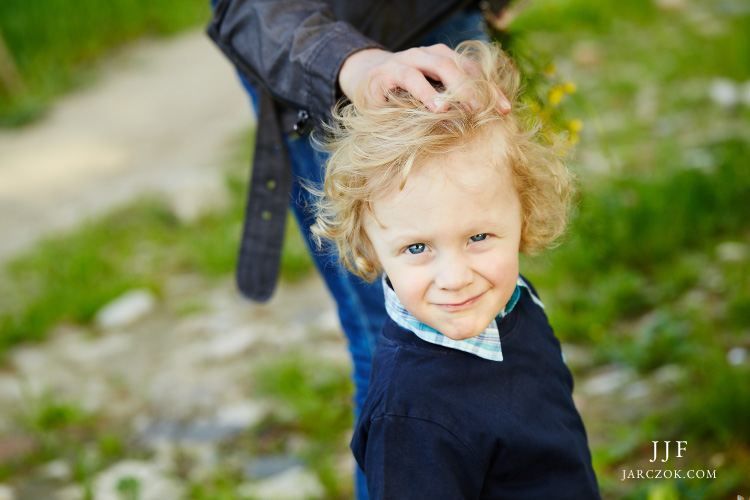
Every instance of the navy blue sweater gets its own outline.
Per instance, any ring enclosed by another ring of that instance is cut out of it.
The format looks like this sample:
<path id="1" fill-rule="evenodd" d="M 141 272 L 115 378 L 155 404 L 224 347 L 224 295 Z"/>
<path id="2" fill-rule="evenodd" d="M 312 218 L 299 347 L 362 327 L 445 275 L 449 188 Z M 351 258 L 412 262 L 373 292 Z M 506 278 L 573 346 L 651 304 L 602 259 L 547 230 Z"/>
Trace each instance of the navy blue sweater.
<path id="1" fill-rule="evenodd" d="M 374 356 L 370 390 L 354 433 L 351 446 L 359 466 L 364 470 L 371 499 L 438 500 L 499 499 L 526 500 L 584 500 L 600 498 L 583 425 L 572 399 L 573 379 L 562 358 L 560 346 L 542 310 L 525 291 L 512 312 L 498 323 L 504 359 L 500 362 L 487 360 L 464 352 L 428 343 L 389 320 L 384 328 Z"/>

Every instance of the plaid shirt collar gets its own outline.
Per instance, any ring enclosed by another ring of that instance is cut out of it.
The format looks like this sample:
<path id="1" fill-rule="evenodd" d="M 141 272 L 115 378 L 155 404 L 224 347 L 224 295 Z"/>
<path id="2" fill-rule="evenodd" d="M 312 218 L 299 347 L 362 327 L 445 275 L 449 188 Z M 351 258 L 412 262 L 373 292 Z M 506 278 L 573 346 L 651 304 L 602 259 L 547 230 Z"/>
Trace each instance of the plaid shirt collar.
<path id="1" fill-rule="evenodd" d="M 518 277 L 517 283 L 511 298 L 504 308 L 483 332 L 474 337 L 462 340 L 453 340 L 427 325 L 423 324 L 408 312 L 402 305 L 395 292 L 389 285 L 383 275 L 383 285 L 386 310 L 391 319 L 400 326 L 412 332 L 424 341 L 443 346 L 467 352 L 488 360 L 497 361 L 502 361 L 503 358 L 497 321 L 508 315 L 519 300 L 522 287 L 529 294 L 534 302 L 544 309 L 543 303 L 535 296 L 521 276 Z"/>

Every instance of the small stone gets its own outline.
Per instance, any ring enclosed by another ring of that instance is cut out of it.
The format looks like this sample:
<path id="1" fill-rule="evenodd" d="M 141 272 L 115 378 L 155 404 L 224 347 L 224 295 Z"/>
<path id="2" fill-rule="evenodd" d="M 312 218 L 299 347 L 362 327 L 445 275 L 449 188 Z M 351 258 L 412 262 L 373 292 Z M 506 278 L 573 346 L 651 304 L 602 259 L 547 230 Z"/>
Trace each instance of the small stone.
<path id="1" fill-rule="evenodd" d="M 176 443 L 179 439 L 183 431 L 180 423 L 173 421 L 161 421 L 150 423 L 136 423 L 144 426 L 140 433 L 146 444 L 154 448 L 161 445 L 166 444 L 170 445 Z"/>
<path id="2" fill-rule="evenodd" d="M 710 173 L 714 171 L 716 167 L 717 161 L 713 154 L 706 150 L 701 148 L 690 148 L 683 151 L 684 162 L 685 166 L 689 168 L 707 173 Z"/>
<path id="3" fill-rule="evenodd" d="M 745 348 L 739 347 L 734 347 L 726 354 L 727 361 L 730 365 L 734 366 L 738 366 L 744 364 L 747 360 L 748 356 L 748 352 Z"/>
<path id="4" fill-rule="evenodd" d="M 624 393 L 624 397 L 627 399 L 632 400 L 645 398 L 651 394 L 651 388 L 647 382 L 640 380 L 630 384 L 625 387 Z"/>
<path id="5" fill-rule="evenodd" d="M 712 101 L 722 107 L 729 108 L 736 106 L 738 104 L 740 97 L 736 82 L 727 78 L 716 78 L 711 81 L 708 91 L 709 96 Z"/>
<path id="6" fill-rule="evenodd" d="M 745 243 L 728 241 L 720 244 L 716 247 L 717 258 L 723 262 L 742 262 L 746 260 L 748 255 L 748 247 Z"/>
<path id="7" fill-rule="evenodd" d="M 241 354 L 255 343 L 259 339 L 254 329 L 250 327 L 242 327 L 219 335 L 207 343 L 205 347 L 206 358 L 214 360 L 224 360 Z"/>
<path id="8" fill-rule="evenodd" d="M 14 500 L 16 499 L 15 492 L 10 486 L 2 484 L 0 484 L 0 500 Z"/>
<path id="9" fill-rule="evenodd" d="M 677 383 L 683 379 L 685 375 L 685 370 L 679 366 L 674 364 L 664 365 L 655 370 L 651 377 L 654 383 L 662 385 L 672 385 Z"/>
<path id="10" fill-rule="evenodd" d="M 58 490 L 55 497 L 56 500 L 79 500 L 84 497 L 85 494 L 80 486 L 74 485 L 70 485 Z"/>
<path id="11" fill-rule="evenodd" d="M 238 488 L 239 495 L 268 500 L 305 500 L 321 498 L 325 494 L 325 490 L 316 475 L 303 466 L 295 466 L 279 474 L 255 483 L 243 483 Z"/>
<path id="12" fill-rule="evenodd" d="M 234 423 L 230 424 L 215 420 L 203 419 L 185 423 L 173 421 L 162 421 L 153 423 L 141 433 L 142 437 L 147 445 L 153 448 L 164 445 L 178 444 L 183 445 L 212 446 L 220 443 L 243 432 L 245 427 Z"/>
<path id="13" fill-rule="evenodd" d="M 71 477 L 71 468 L 69 464 L 63 460 L 55 460 L 46 464 L 43 468 L 43 474 L 49 478 L 60 481 L 66 480 Z"/>
<path id="14" fill-rule="evenodd" d="M 224 425 L 216 421 L 204 420 L 199 420 L 184 426 L 182 434 L 179 440 L 182 443 L 210 445 L 217 444 L 241 433 L 243 429 L 239 427 L 231 425 Z"/>
<path id="15" fill-rule="evenodd" d="M 143 317 L 153 310 L 156 305 L 156 297 L 149 289 L 136 289 L 127 292 L 104 306 L 97 312 L 94 320 L 97 326 L 104 329 L 111 329 L 130 325 Z"/>
<path id="16" fill-rule="evenodd" d="M 244 401 L 220 408 L 216 415 L 216 420 L 221 424 L 225 426 L 236 427 L 244 429 L 248 429 L 258 424 L 269 413 L 269 408 L 267 404 L 251 401 Z"/>
<path id="17" fill-rule="evenodd" d="M 292 456 L 282 455 L 275 455 L 273 456 L 262 456 L 251 461 L 243 470 L 243 474 L 245 478 L 258 480 L 276 476 L 285 472 L 290 469 L 305 465 L 297 458 Z"/>
<path id="18" fill-rule="evenodd" d="M 582 388 L 584 393 L 591 396 L 610 394 L 620 389 L 631 381 L 633 377 L 631 372 L 623 368 L 615 366 L 607 366 L 602 371 L 590 378 L 584 383 Z"/>

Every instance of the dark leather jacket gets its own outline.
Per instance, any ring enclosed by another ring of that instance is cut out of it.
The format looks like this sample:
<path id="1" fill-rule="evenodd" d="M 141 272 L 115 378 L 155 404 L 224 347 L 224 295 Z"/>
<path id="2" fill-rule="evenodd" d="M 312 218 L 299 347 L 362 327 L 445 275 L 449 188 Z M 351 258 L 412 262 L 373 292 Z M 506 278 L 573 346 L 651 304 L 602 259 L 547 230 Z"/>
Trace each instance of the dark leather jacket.
<path id="1" fill-rule="evenodd" d="M 338 71 L 348 55 L 366 48 L 376 47 L 397 51 L 408 48 L 459 9 L 475 6 L 477 2 L 464 0 L 384 0 L 377 2 L 342 0 L 317 1 L 273 0 L 219 0 L 215 6 L 214 15 L 207 33 L 258 91 L 259 103 L 255 154 L 237 270 L 237 283 L 242 293 L 250 299 L 264 301 L 271 296 L 277 279 L 291 182 L 291 173 L 283 142 L 282 133 L 306 133 L 311 124 L 330 118 L 330 111 L 342 94 L 338 86 Z M 508 2 L 503 0 L 484 4 L 497 11 Z"/>

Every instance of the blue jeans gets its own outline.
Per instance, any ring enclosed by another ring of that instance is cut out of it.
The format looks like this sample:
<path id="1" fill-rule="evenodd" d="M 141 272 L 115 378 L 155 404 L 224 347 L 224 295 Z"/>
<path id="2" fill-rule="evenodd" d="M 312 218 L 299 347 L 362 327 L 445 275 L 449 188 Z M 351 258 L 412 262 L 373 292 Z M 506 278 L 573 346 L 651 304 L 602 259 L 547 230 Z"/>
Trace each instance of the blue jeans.
<path id="1" fill-rule="evenodd" d="M 355 419 L 359 414 L 368 391 L 373 352 L 380 332 L 387 317 L 385 310 L 383 292 L 380 279 L 369 284 L 340 266 L 336 256 L 318 249 L 311 237 L 309 229 L 314 221 L 311 194 L 300 184 L 299 179 L 322 186 L 326 155 L 314 149 L 308 137 L 296 137 L 286 136 L 285 140 L 294 176 L 290 203 L 313 260 L 337 303 L 340 321 L 347 339 L 353 362 L 353 380 L 355 387 Z M 443 43 L 453 47 L 462 41 L 472 39 L 486 40 L 487 36 L 481 29 L 482 21 L 481 14 L 477 11 L 462 10 L 421 40 L 418 45 L 422 46 Z M 356 500 L 368 500 L 365 478 L 361 470 L 357 467 L 355 481 Z M 240 77 L 254 104 L 257 110 L 257 98 L 255 89 Z"/>
<path id="2" fill-rule="evenodd" d="M 387 315 L 384 304 L 384 296 L 380 279 L 369 283 L 340 266 L 336 255 L 320 250 L 312 239 L 309 229 L 315 221 L 312 207 L 313 200 L 310 192 L 301 185 L 299 178 L 322 186 L 325 157 L 323 153 L 315 151 L 307 137 L 292 139 L 286 136 L 285 141 L 287 146 L 294 176 L 291 194 L 292 208 L 314 261 L 325 282 L 337 303 L 340 321 L 347 338 L 353 362 L 353 379 L 355 386 L 355 417 L 358 416 L 368 391 L 372 356 L 380 332 L 384 326 Z"/>

